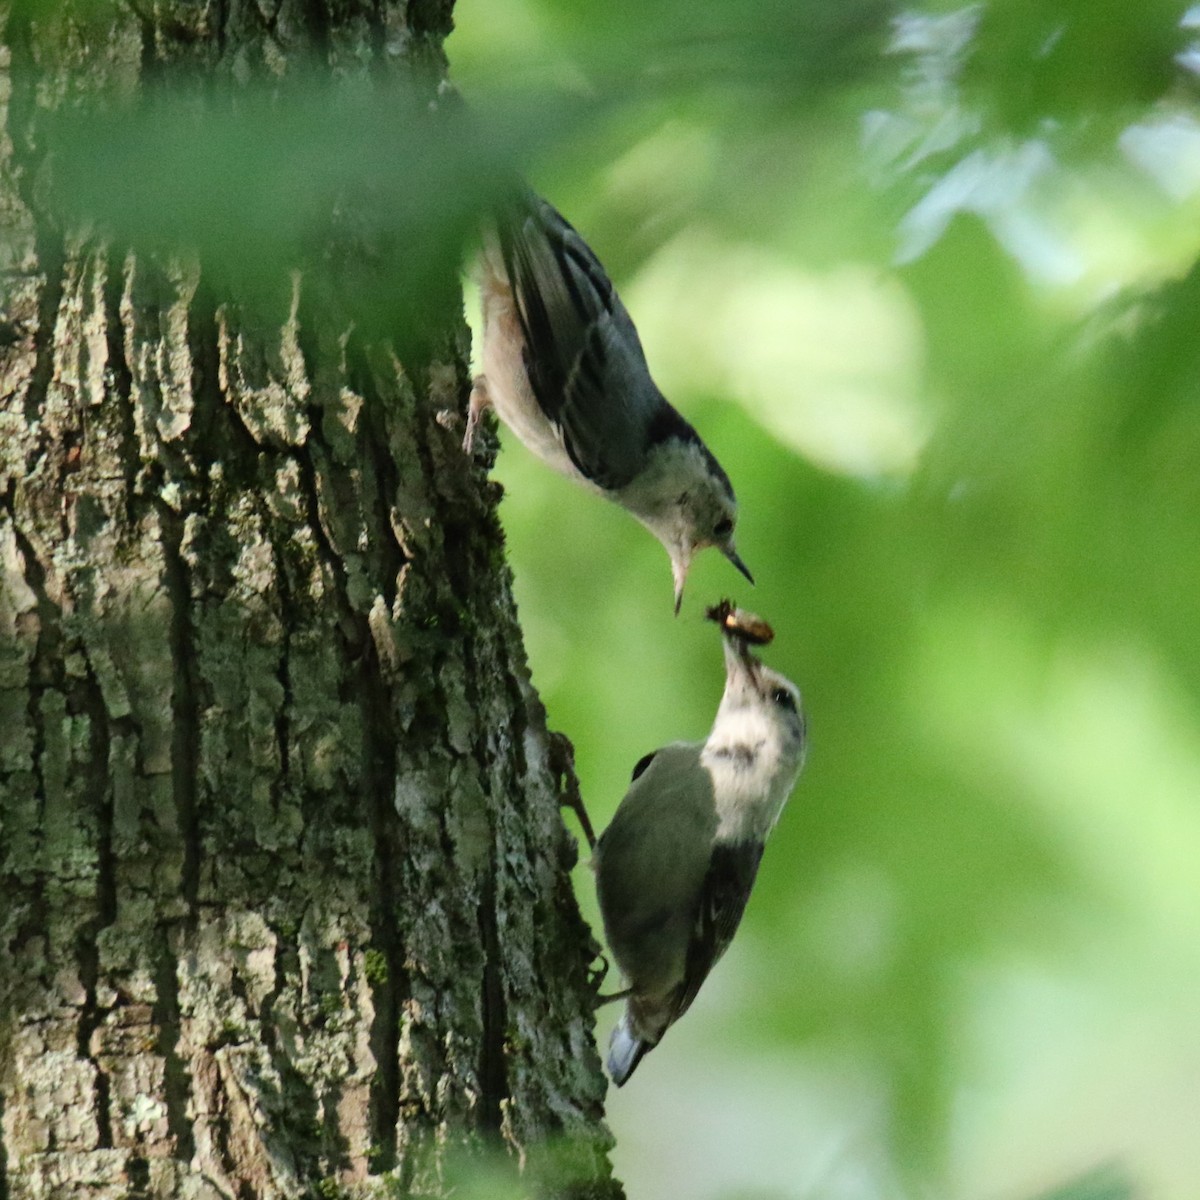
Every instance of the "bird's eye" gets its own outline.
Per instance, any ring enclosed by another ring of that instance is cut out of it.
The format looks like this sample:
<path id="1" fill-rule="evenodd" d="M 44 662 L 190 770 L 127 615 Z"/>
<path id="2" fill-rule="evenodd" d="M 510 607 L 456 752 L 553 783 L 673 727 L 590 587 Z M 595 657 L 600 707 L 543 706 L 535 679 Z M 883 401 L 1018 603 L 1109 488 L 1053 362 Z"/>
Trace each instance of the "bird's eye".
<path id="1" fill-rule="evenodd" d="M 796 712 L 796 702 L 795 698 L 791 692 L 783 688 L 777 688 L 772 694 L 772 698 L 773 702 L 783 709 Z"/>
<path id="2" fill-rule="evenodd" d="M 725 517 L 714 526 L 713 533 L 716 538 L 723 538 L 729 535 L 733 529 L 733 521 L 730 517 Z"/>

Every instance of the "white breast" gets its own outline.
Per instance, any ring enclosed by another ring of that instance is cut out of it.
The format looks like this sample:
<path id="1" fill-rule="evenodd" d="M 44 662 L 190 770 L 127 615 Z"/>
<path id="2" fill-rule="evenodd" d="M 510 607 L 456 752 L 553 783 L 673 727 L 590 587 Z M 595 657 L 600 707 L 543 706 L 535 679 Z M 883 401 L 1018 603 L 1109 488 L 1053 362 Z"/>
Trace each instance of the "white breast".
<path id="1" fill-rule="evenodd" d="M 494 243 L 484 247 L 476 272 L 480 290 L 484 326 L 482 364 L 489 399 L 499 416 L 525 446 L 540 459 L 563 474 L 597 491 L 571 462 L 558 432 L 544 414 L 530 386 L 523 359 L 523 335 L 498 248 Z"/>
<path id="2" fill-rule="evenodd" d="M 755 709 L 744 709 L 722 723 L 720 740 L 710 737 L 701 754 L 701 761 L 713 780 L 718 818 L 717 838 L 723 840 L 765 840 L 777 822 L 798 775 L 799 764 L 785 757 L 778 728 Z"/>

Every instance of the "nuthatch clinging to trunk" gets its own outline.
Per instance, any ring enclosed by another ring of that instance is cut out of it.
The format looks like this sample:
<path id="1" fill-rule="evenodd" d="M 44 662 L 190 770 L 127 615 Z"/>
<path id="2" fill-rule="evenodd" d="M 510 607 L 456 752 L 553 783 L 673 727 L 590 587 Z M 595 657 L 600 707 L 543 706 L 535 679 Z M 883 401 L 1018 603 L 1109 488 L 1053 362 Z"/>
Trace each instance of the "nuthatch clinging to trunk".
<path id="1" fill-rule="evenodd" d="M 715 544 L 752 584 L 754 580 L 734 548 L 737 503 L 727 475 L 695 430 L 667 401 L 651 378 L 636 328 L 600 262 L 574 228 L 548 203 L 525 189 L 507 206 L 485 239 L 477 270 L 483 313 L 482 375 L 474 381 L 463 448 L 470 452 L 481 414 L 490 405 L 536 457 L 626 509 L 662 542 L 671 559 L 677 614 L 691 560 L 698 549 Z"/>
<path id="2" fill-rule="evenodd" d="M 807 731 L 798 688 L 786 678 L 762 665 L 750 652 L 751 644 L 765 644 L 773 636 L 767 623 L 724 602 L 708 612 L 723 628 L 727 681 L 711 733 L 704 743 L 673 743 L 643 758 L 634 768 L 631 786 L 597 845 L 593 859 L 599 902 L 609 947 L 628 987 L 614 998 L 626 998 L 626 1007 L 609 1043 L 608 1070 L 617 1085 L 625 1083 L 642 1058 L 688 1008 L 708 974 L 733 939 L 749 897 L 766 842 L 803 766 Z"/>

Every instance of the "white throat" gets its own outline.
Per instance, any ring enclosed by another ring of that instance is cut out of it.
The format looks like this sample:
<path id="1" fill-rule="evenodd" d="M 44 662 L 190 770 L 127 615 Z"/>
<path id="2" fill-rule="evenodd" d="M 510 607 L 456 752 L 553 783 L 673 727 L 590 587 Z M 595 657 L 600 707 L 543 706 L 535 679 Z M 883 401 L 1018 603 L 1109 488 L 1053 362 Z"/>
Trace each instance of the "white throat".
<path id="1" fill-rule="evenodd" d="M 727 708 L 723 705 L 714 728 L 701 753 L 701 762 L 712 778 L 718 818 L 717 838 L 722 841 L 765 840 L 777 821 L 798 774 L 800 763 L 785 753 L 784 736 L 777 723 L 759 705 L 741 705 Z"/>

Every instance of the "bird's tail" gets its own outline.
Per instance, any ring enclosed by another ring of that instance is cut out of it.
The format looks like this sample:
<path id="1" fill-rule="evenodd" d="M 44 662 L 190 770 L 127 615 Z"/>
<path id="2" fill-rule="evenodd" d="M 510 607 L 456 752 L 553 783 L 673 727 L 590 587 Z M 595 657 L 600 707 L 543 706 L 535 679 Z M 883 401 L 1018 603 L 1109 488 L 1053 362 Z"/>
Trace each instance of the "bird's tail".
<path id="1" fill-rule="evenodd" d="M 644 1056 L 652 1047 L 654 1043 L 647 1042 L 632 1032 L 627 1008 L 610 1036 L 607 1064 L 609 1073 L 617 1087 L 623 1085 L 631 1075 Z"/>

